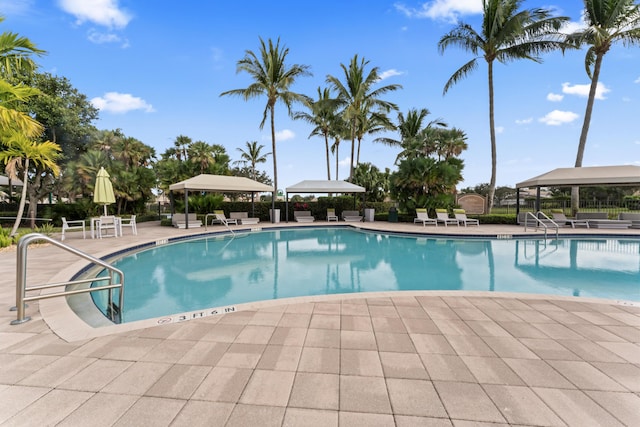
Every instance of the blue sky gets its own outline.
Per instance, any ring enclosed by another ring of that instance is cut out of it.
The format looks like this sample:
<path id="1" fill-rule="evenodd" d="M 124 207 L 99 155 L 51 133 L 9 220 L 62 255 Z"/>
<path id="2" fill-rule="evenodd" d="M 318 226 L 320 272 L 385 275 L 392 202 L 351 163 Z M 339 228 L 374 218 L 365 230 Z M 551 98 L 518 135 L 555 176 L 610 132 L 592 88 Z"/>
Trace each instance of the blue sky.
<path id="1" fill-rule="evenodd" d="M 249 86 L 247 74 L 236 74 L 236 64 L 247 50 L 259 51 L 259 37 L 278 39 L 289 48 L 288 62 L 309 65 L 314 76 L 300 79 L 291 89 L 314 97 L 329 74 L 342 79 L 340 64 L 347 64 L 356 53 L 386 76 L 380 84 L 400 84 L 404 88 L 387 96 L 405 113 L 411 108 L 428 108 L 432 119 L 439 118 L 467 133 L 469 149 L 465 152 L 464 187 L 490 181 L 490 163 L 486 63 L 482 60 L 478 69 L 443 95 L 441 90 L 450 76 L 472 56 L 454 47 L 440 56 L 436 42 L 460 20 L 479 30 L 481 0 L 362 0 L 313 2 L 282 0 L 272 2 L 252 1 L 15 0 L 0 0 L 0 12 L 6 18 L 0 30 L 18 32 L 49 53 L 38 60 L 42 71 L 65 77 L 101 109 L 98 129 L 122 129 L 124 133 L 156 148 L 158 155 L 171 146 L 178 135 L 225 146 L 233 161 L 240 157 L 237 148 L 254 139 L 271 151 L 269 127 L 259 130 L 265 99 L 250 100 L 218 96 L 225 91 Z M 589 81 L 584 69 L 584 50 L 544 55 L 542 64 L 522 61 L 494 67 L 498 162 L 497 184 L 510 186 L 551 169 L 573 166 L 584 114 Z M 640 49 L 616 46 L 605 57 L 583 165 L 640 164 Z M 305 179 L 327 179 L 323 138 L 308 138 L 311 126 L 288 119 L 284 105 L 276 106 L 276 121 L 279 188 L 285 188 Z M 370 136 L 363 143 L 360 161 L 393 169 L 398 150 L 374 143 Z M 544 6 L 571 18 L 573 28 L 580 25 L 582 0 L 534 1 L 524 1 L 525 8 Z M 349 143 L 340 144 L 340 179 L 348 178 Z M 261 168 L 272 173 L 271 160 Z M 332 180 L 336 174 L 332 157 Z"/>

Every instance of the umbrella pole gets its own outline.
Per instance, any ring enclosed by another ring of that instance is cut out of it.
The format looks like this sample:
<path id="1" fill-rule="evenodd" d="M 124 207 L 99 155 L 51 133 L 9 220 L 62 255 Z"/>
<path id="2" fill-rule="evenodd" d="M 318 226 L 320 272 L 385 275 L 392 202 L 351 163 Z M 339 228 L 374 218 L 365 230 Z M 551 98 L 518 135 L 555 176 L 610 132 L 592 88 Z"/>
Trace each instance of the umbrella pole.
<path id="1" fill-rule="evenodd" d="M 106 204 L 102 206 L 104 206 L 104 216 L 107 216 L 107 206 Z"/>

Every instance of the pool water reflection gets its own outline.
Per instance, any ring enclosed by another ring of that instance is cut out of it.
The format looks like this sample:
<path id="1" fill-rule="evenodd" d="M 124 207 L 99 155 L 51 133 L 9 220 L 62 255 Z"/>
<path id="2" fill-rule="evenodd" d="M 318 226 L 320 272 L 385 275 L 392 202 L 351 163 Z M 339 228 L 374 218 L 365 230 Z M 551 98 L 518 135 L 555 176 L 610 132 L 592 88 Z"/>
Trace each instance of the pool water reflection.
<path id="1" fill-rule="evenodd" d="M 132 254 L 114 262 L 114 266 L 124 271 L 126 279 L 123 321 L 131 321 L 208 308 L 286 297 L 361 292 L 411 290 L 477 290 L 566 295 L 640 301 L 640 241 L 619 239 L 559 240 L 495 240 L 427 238 L 421 236 L 384 234 L 351 229 L 325 227 L 263 231 L 231 237 L 219 236 L 187 241 L 153 248 Z M 94 298 L 98 307 L 104 307 L 103 296 L 98 295 Z"/>

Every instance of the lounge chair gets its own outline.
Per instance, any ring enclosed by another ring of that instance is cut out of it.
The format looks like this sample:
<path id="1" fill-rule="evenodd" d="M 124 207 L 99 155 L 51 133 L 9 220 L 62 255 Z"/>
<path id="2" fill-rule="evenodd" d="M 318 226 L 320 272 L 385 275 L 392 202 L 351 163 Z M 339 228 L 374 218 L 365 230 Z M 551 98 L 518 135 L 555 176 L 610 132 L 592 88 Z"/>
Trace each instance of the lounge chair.
<path id="1" fill-rule="evenodd" d="M 478 219 L 468 218 L 464 209 L 454 209 L 453 211 L 455 218 L 458 222 L 458 224 L 459 224 L 463 223 L 466 228 L 468 224 L 479 226 L 479 221 Z"/>
<path id="2" fill-rule="evenodd" d="M 338 217 L 335 212 L 335 209 L 333 208 L 328 208 L 327 211 L 327 221 L 338 221 L 339 218 Z"/>
<path id="3" fill-rule="evenodd" d="M 315 218 L 312 216 L 310 211 L 294 211 L 294 218 L 296 222 L 314 222 Z"/>
<path id="4" fill-rule="evenodd" d="M 640 229 L 640 213 L 634 213 L 627 212 L 623 213 L 619 213 L 618 218 L 618 220 L 626 220 L 631 221 L 631 225 L 630 228 L 636 229 Z"/>
<path id="5" fill-rule="evenodd" d="M 196 228 L 202 226 L 202 222 L 197 219 L 197 215 L 194 213 L 189 213 L 187 218 L 184 213 L 176 213 L 172 215 L 172 226 L 179 228 L 186 228 L 186 221 L 188 218 L 188 228 Z"/>
<path id="6" fill-rule="evenodd" d="M 575 219 L 587 220 L 590 228 L 606 228 L 623 229 L 630 228 L 632 224 L 631 220 L 614 220 L 608 219 L 608 214 L 605 212 L 578 212 Z"/>
<path id="7" fill-rule="evenodd" d="M 552 218 L 554 222 L 558 223 L 558 225 L 571 225 L 572 228 L 575 228 L 577 226 L 586 226 L 586 228 L 590 228 L 589 224 L 589 220 L 583 219 L 567 218 L 564 213 L 560 210 L 551 210 Z"/>
<path id="8" fill-rule="evenodd" d="M 248 212 L 230 212 L 230 219 L 235 219 L 239 221 L 239 223 L 244 225 L 251 224 L 258 224 L 260 220 L 259 218 L 255 217 L 248 217 Z"/>
<path id="9" fill-rule="evenodd" d="M 225 214 L 223 213 L 216 213 L 215 216 L 216 219 L 226 226 L 227 226 L 231 225 L 229 224 L 238 225 L 238 219 L 234 218 L 226 218 Z"/>
<path id="10" fill-rule="evenodd" d="M 85 225 L 84 220 L 77 220 L 67 221 L 65 217 L 62 217 L 62 228 L 61 241 L 64 241 L 65 237 L 65 232 L 71 230 L 82 230 L 83 238 L 84 240 L 86 237 Z"/>
<path id="11" fill-rule="evenodd" d="M 361 222 L 363 218 L 360 214 L 359 216 L 359 211 L 351 210 L 346 210 L 342 212 L 343 221 L 348 222 Z"/>
<path id="12" fill-rule="evenodd" d="M 458 226 L 459 226 L 459 221 L 455 218 L 450 218 L 446 209 L 436 209 L 437 222 L 440 223 L 444 223 L 445 227 L 449 224 L 454 224 Z"/>
<path id="13" fill-rule="evenodd" d="M 433 224 L 437 227 L 438 222 L 436 218 L 430 218 L 428 215 L 427 209 L 420 208 L 416 209 L 416 218 L 414 218 L 414 223 L 422 223 L 425 227 L 427 223 L 432 224 Z"/>

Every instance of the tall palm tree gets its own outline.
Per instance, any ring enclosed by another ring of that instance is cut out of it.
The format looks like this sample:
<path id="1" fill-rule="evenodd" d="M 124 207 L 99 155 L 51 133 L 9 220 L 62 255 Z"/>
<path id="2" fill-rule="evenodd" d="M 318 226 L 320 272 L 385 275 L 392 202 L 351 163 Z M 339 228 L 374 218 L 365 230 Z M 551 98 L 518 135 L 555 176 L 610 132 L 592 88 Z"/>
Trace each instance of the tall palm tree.
<path id="1" fill-rule="evenodd" d="M 362 105 L 361 114 L 358 120 L 358 125 L 356 131 L 357 144 L 356 155 L 356 165 L 360 164 L 360 154 L 362 142 L 365 135 L 370 134 L 375 134 L 386 131 L 391 131 L 396 129 L 395 125 L 390 120 L 387 115 L 388 111 L 373 111 L 370 105 L 370 99 Z"/>
<path id="2" fill-rule="evenodd" d="M 27 113 L 16 110 L 17 105 L 40 93 L 37 89 L 21 85 L 14 86 L 4 80 L 0 79 L 0 132 L 18 131 L 24 134 L 28 137 L 38 137 L 44 130 L 43 126 Z"/>
<path id="3" fill-rule="evenodd" d="M 457 46 L 476 56 L 460 68 L 450 77 L 443 89 L 443 94 L 478 67 L 478 60 L 482 58 L 488 63 L 489 117 L 492 167 L 489 188 L 489 204 L 488 208 L 490 212 L 495 191 L 497 157 L 494 112 L 494 93 L 493 66 L 495 61 L 506 63 L 521 59 L 528 59 L 541 63 L 540 54 L 546 52 L 567 47 L 559 30 L 568 17 L 554 17 L 549 10 L 539 8 L 526 10 L 519 10 L 524 0 L 483 0 L 483 17 L 481 31 L 477 31 L 469 25 L 461 22 L 452 30 L 443 36 L 437 44 L 441 54 L 450 46 Z"/>
<path id="4" fill-rule="evenodd" d="M 256 165 L 260 163 L 266 163 L 268 156 L 272 153 L 267 153 L 263 154 L 262 151 L 265 145 L 258 145 L 257 141 L 245 142 L 246 150 L 239 148 L 236 149 L 241 153 L 241 160 L 234 163 L 240 163 L 240 162 L 251 165 L 251 175 L 252 179 L 256 180 Z"/>
<path id="5" fill-rule="evenodd" d="M 192 144 L 192 139 L 189 137 L 183 135 L 179 135 L 174 141 L 175 155 L 178 161 L 186 161 L 188 152 L 187 151 L 188 146 Z"/>
<path id="6" fill-rule="evenodd" d="M 209 167 L 215 163 L 215 158 L 212 147 L 208 143 L 201 141 L 196 141 L 189 146 L 187 151 L 190 161 L 195 164 L 199 165 L 200 174 L 203 174 Z"/>
<path id="7" fill-rule="evenodd" d="M 295 119 L 301 119 L 315 126 L 308 137 L 319 136 L 324 137 L 327 171 L 327 179 L 331 181 L 330 162 L 330 147 L 329 140 L 331 132 L 332 123 L 335 119 L 337 104 L 332 99 L 330 89 L 326 88 L 322 89 L 319 87 L 317 88 L 318 98 L 316 101 L 310 99 L 303 104 L 308 108 L 309 112 L 296 112 L 293 117 Z"/>
<path id="8" fill-rule="evenodd" d="M 367 116 L 363 112 L 363 107 L 367 107 L 373 111 L 374 109 L 387 112 L 398 107 L 395 104 L 382 100 L 380 96 L 403 87 L 399 84 L 387 85 L 376 89 L 372 87 L 380 81 L 379 67 L 373 67 L 365 77 L 365 67 L 370 63 L 363 58 L 359 62 L 357 53 L 350 61 L 349 67 L 340 64 L 344 74 L 344 83 L 334 76 L 328 75 L 326 80 L 337 93 L 337 100 L 343 108 L 342 113 L 350 125 L 351 137 L 351 159 L 349 180 L 353 178 L 355 154 L 355 143 L 357 136 L 357 132 L 363 117 Z"/>
<path id="9" fill-rule="evenodd" d="M 2 135 L 0 140 L 5 149 L 0 151 L 0 162 L 5 163 L 5 170 L 12 179 L 18 179 L 18 171 L 22 171 L 22 179 L 23 183 L 22 194 L 16 219 L 10 234 L 13 237 L 16 233 L 22 218 L 27 197 L 27 190 L 29 179 L 29 175 L 30 161 L 37 167 L 50 169 L 54 175 L 59 175 L 59 168 L 56 161 L 61 150 L 60 146 L 49 141 L 39 143 L 27 137 L 24 133 L 13 131 Z"/>
<path id="10" fill-rule="evenodd" d="M 245 57 L 237 62 L 237 72 L 245 71 L 255 80 L 249 87 L 242 89 L 236 89 L 224 92 L 220 96 L 232 95 L 233 96 L 240 96 L 246 100 L 265 95 L 267 100 L 260 125 L 261 130 L 264 126 L 269 115 L 271 130 L 274 183 L 274 194 L 272 198 L 272 208 L 275 207 L 275 200 L 278 190 L 276 145 L 275 128 L 275 106 L 278 101 L 284 102 L 290 116 L 293 102 L 302 102 L 306 101 L 306 96 L 290 91 L 291 87 L 299 77 L 310 76 L 309 66 L 296 64 L 289 66 L 285 63 L 286 58 L 289 53 L 289 49 L 280 45 L 280 38 L 274 44 L 270 38 L 267 45 L 261 37 L 259 56 L 250 50 L 245 51 Z"/>
<path id="11" fill-rule="evenodd" d="M 615 43 L 621 42 L 625 46 L 640 45 L 640 5 L 631 0 L 584 0 L 585 8 L 584 17 L 587 27 L 577 31 L 567 37 L 567 41 L 578 46 L 589 45 L 585 58 L 585 69 L 591 81 L 584 119 L 575 163 L 575 167 L 581 167 L 589 129 L 602 62 L 605 55 Z M 572 192 L 572 210 L 577 212 L 579 201 L 579 194 L 578 187 L 573 187 Z"/>
<path id="12" fill-rule="evenodd" d="M 0 75 L 3 78 L 13 77 L 16 73 L 22 73 L 31 74 L 37 67 L 36 63 L 32 60 L 33 55 L 41 56 L 45 54 L 46 52 L 37 48 L 35 44 L 25 37 L 20 37 L 17 33 L 3 32 L 0 36 Z M 0 15 L 0 23 L 4 22 L 4 17 Z"/>

